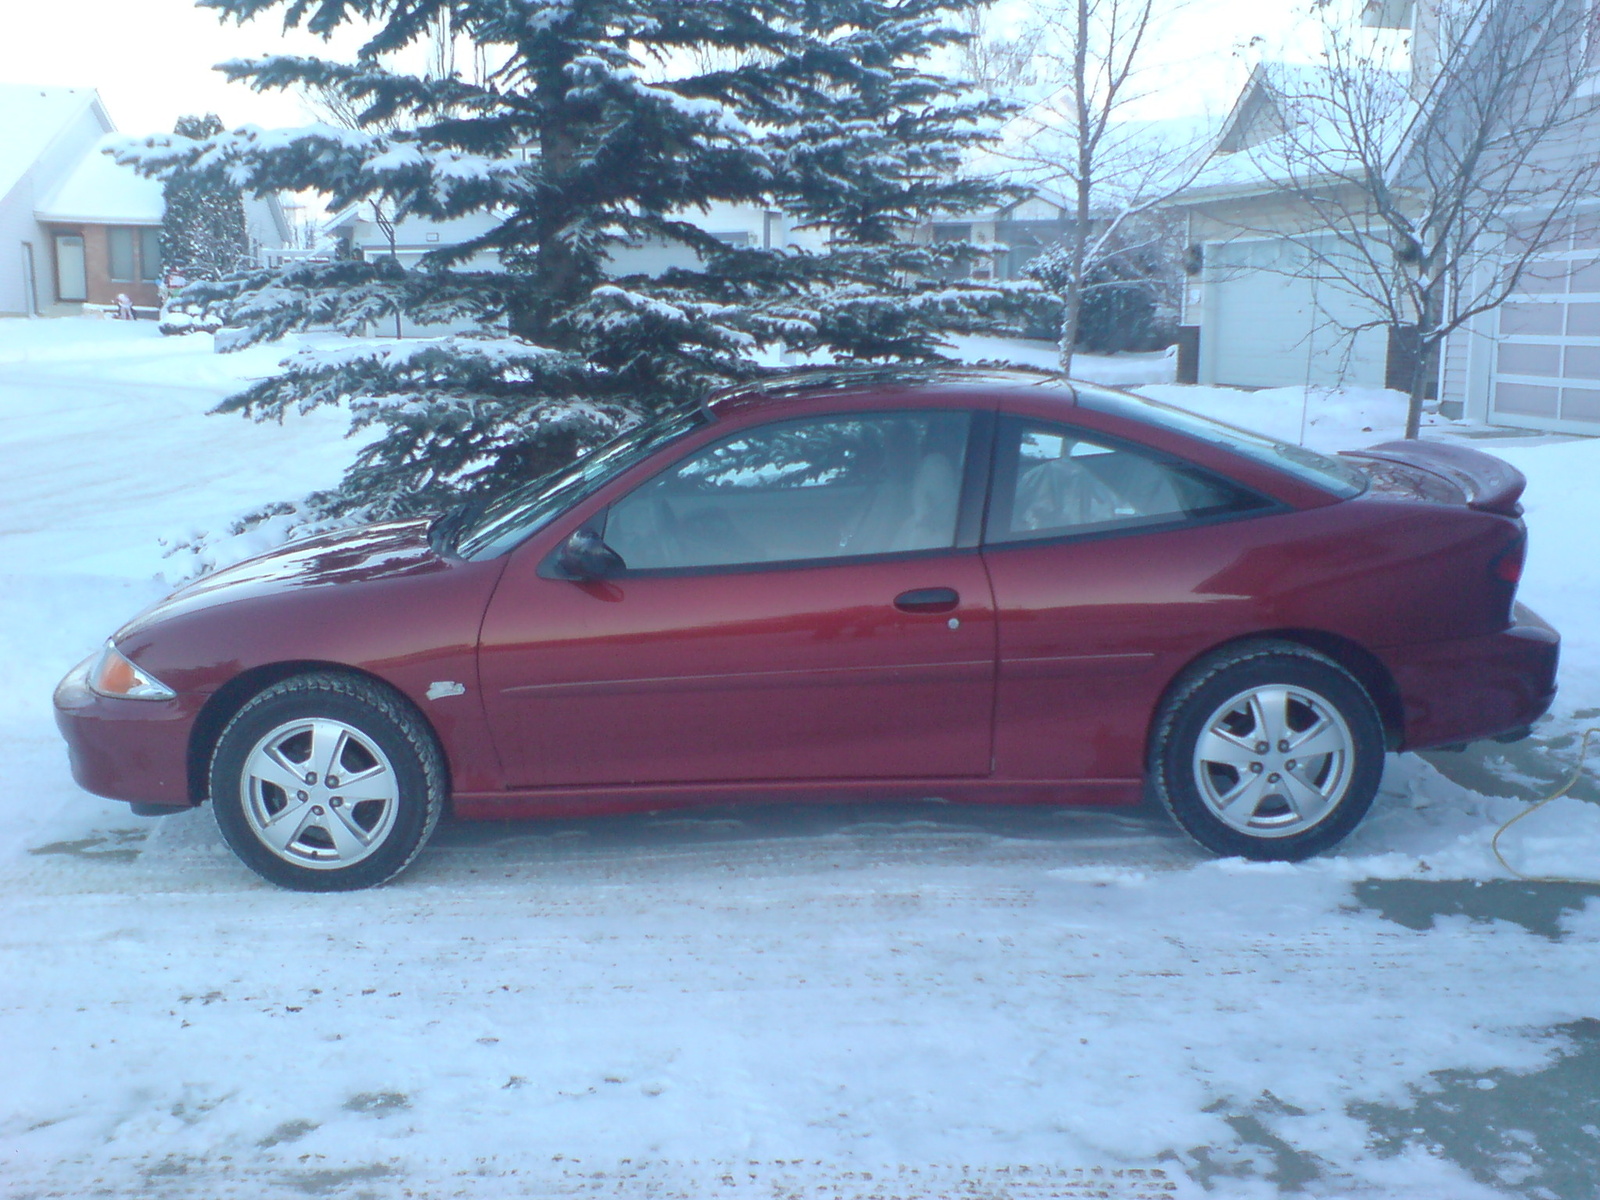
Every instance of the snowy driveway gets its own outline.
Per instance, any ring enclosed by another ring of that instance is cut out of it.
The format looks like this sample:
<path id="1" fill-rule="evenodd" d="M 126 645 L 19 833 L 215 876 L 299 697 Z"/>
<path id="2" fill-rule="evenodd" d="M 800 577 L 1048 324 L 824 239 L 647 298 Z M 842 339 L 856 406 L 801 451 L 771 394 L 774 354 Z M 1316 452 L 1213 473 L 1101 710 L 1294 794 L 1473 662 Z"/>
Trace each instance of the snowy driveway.
<path id="1" fill-rule="evenodd" d="M 1600 911 L 1590 889 L 1507 881 L 1486 849 L 1492 827 L 1522 806 L 1461 788 L 1414 756 L 1393 760 L 1377 810 L 1340 855 L 1293 867 L 1206 860 L 1156 815 L 908 804 L 726 811 L 506 826 L 449 826 L 402 880 L 376 892 L 316 897 L 273 891 L 232 861 L 203 811 L 146 822 L 74 788 L 47 707 L 54 679 L 160 588 L 155 535 L 217 525 L 242 507 L 332 482 L 350 450 L 332 417 L 272 428 L 199 415 L 242 370 L 265 370 L 271 359 L 214 358 L 201 341 L 159 343 L 146 326 L 3 322 L 0 329 L 0 646 L 9 686 L 0 697 L 0 905 L 0 1194 L 195 1198 L 327 1196 L 1196 1196 L 1594 1197 L 1600 1169 Z M 1567 690 L 1549 735 L 1571 734 L 1596 702 L 1592 626 L 1600 591 L 1582 549 L 1540 558 L 1583 530 L 1537 490 L 1592 514 L 1600 494 L 1600 447 L 1553 446 L 1518 452 L 1535 483 L 1529 597 L 1569 635 Z M 1600 871 L 1596 806 L 1568 800 L 1540 814 L 1513 850 L 1544 870 Z M 1511 795 L 1533 785 L 1499 747 L 1472 760 Z"/>

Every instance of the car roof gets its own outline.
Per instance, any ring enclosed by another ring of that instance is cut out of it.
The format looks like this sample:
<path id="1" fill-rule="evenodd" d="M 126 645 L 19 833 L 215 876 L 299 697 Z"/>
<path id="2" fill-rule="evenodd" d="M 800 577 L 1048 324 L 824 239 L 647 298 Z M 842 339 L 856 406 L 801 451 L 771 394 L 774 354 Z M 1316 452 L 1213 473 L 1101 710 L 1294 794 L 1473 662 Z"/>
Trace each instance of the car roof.
<path id="1" fill-rule="evenodd" d="M 1167 412 L 1187 416 L 1182 410 L 1142 396 L 1040 370 L 937 365 L 880 364 L 822 366 L 779 372 L 717 390 L 704 400 L 703 409 L 713 420 L 755 418 L 781 411 L 783 405 L 813 400 L 842 401 L 848 410 L 858 397 L 866 408 L 879 397 L 898 408 L 926 402 L 929 407 L 957 407 L 1008 396 L 1021 403 L 1015 411 L 1029 412 L 1044 419 L 1062 419 L 1064 409 L 1076 410 L 1080 422 L 1109 436 L 1129 439 L 1152 450 L 1186 459 L 1299 507 L 1336 502 L 1340 497 L 1277 466 L 1197 435 L 1186 423 L 1167 420 Z"/>
<path id="2" fill-rule="evenodd" d="M 758 408 L 826 396 L 833 398 L 905 390 L 927 393 L 935 403 L 940 392 L 950 397 L 1021 390 L 1055 392 L 1060 399 L 1072 404 L 1076 393 L 1063 376 L 1039 370 L 893 364 L 885 365 L 810 367 L 781 372 L 719 389 L 707 397 L 704 406 L 716 418 Z"/>

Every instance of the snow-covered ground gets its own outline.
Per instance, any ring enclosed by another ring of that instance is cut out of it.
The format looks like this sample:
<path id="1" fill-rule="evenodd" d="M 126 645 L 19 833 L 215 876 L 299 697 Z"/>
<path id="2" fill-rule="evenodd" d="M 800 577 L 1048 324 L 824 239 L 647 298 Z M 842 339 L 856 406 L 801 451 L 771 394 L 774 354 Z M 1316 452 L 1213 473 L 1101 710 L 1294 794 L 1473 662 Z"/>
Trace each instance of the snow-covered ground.
<path id="1" fill-rule="evenodd" d="M 1586 889 L 1508 880 L 1487 844 L 1540 778 L 1503 763 L 1504 797 L 1466 790 L 1414 755 L 1392 759 L 1375 813 L 1340 852 L 1296 867 L 1207 860 L 1156 814 L 908 805 L 730 810 L 505 826 L 448 826 L 411 872 L 377 892 L 315 898 L 272 890 L 231 860 L 204 811 L 146 822 L 74 788 L 48 709 L 53 682 L 177 570 L 156 539 L 222 528 L 243 509 L 333 483 L 352 450 L 332 412 L 273 427 L 201 415 L 241 377 L 270 371 L 274 351 L 215 357 L 205 336 L 161 341 L 147 324 L 0 321 L 0 779 L 0 1062 L 0 1195 L 206 1198 L 318 1196 L 1141 1197 L 1593 1197 L 1600 1172 L 1600 911 Z M 1555 736 L 1590 724 L 1600 708 L 1600 574 L 1591 514 L 1600 510 L 1600 441 L 1498 447 L 1528 474 L 1533 551 L 1523 593 L 1568 639 Z M 1333 447 L 1395 436 L 1393 395 L 1242 393 L 1152 385 L 1158 397 Z M 1513 860 L 1544 870 L 1600 874 L 1600 808 L 1565 799 L 1507 835 Z"/>

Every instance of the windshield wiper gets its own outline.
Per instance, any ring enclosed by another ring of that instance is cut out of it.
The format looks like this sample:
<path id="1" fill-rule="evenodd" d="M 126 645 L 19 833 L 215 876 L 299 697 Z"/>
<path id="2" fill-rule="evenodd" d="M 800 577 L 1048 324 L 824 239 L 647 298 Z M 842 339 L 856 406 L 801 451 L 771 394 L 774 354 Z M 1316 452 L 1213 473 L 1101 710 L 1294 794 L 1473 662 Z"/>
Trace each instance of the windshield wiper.
<path id="1" fill-rule="evenodd" d="M 483 505 L 481 499 L 463 502 L 451 508 L 435 519 L 429 528 L 429 542 L 434 551 L 440 554 L 453 554 L 466 527 L 482 511 Z"/>

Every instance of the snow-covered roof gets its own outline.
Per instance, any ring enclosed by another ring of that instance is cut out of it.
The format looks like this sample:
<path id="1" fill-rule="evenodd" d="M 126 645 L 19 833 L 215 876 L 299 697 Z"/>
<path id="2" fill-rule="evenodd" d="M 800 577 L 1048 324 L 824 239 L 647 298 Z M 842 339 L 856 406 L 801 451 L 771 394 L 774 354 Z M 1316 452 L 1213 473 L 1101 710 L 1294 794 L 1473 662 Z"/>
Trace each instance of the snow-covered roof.
<path id="1" fill-rule="evenodd" d="M 0 198 L 9 193 L 67 126 L 90 107 L 96 108 L 103 128 L 108 132 L 114 128 L 94 89 L 0 84 Z"/>
<path id="2" fill-rule="evenodd" d="M 1330 96 L 1324 69 L 1315 65 L 1274 62 L 1258 63 L 1220 131 L 1211 158 L 1178 197 L 1179 202 L 1273 190 L 1292 178 L 1305 183 L 1309 172 L 1332 174 L 1353 164 L 1344 147 L 1344 123 L 1351 118 L 1339 109 L 1340 97 Z M 1370 86 L 1394 89 L 1386 104 L 1380 95 L 1372 106 L 1374 111 L 1389 110 L 1385 127 L 1370 131 L 1396 148 L 1417 109 L 1407 92 L 1403 73 L 1373 71 Z"/>
<path id="3" fill-rule="evenodd" d="M 1253 67 L 1249 78 L 1218 132 L 1216 146 L 1219 153 L 1233 153 L 1270 139 L 1284 131 L 1284 123 L 1292 117 L 1301 121 L 1315 118 L 1316 114 L 1307 112 L 1307 96 L 1318 96 L 1322 90 L 1322 69 L 1316 65 L 1282 62 L 1262 61 Z"/>
<path id="4" fill-rule="evenodd" d="M 122 166 L 102 151 L 108 146 L 122 146 L 127 139 L 110 134 L 85 156 L 47 199 L 35 207 L 35 216 L 42 221 L 129 225 L 160 225 L 164 210 L 163 187 L 160 181 L 142 176 L 131 167 Z"/>

